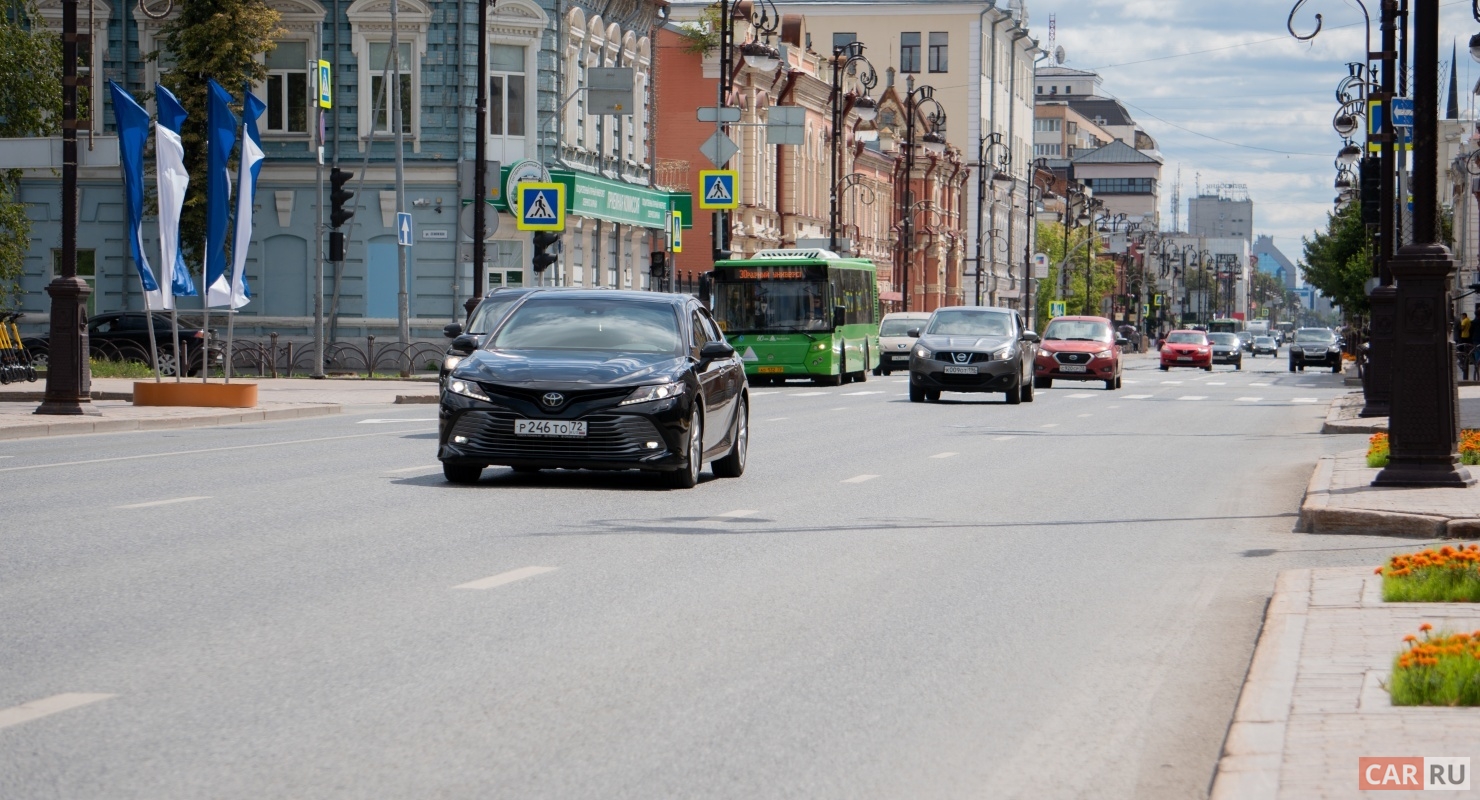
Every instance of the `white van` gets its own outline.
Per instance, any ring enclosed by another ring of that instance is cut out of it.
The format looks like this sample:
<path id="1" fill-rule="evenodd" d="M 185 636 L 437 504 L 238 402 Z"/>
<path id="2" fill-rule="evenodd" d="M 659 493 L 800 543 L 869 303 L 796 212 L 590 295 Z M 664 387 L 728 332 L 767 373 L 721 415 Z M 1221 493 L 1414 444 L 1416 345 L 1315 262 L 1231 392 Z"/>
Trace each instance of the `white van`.
<path id="1" fill-rule="evenodd" d="M 880 323 L 879 338 L 880 356 L 879 365 L 874 371 L 874 375 L 888 375 L 894 370 L 907 372 L 909 368 L 910 351 L 917 338 L 907 335 L 908 331 L 921 328 L 930 317 L 930 312 L 896 312 L 885 315 Z"/>

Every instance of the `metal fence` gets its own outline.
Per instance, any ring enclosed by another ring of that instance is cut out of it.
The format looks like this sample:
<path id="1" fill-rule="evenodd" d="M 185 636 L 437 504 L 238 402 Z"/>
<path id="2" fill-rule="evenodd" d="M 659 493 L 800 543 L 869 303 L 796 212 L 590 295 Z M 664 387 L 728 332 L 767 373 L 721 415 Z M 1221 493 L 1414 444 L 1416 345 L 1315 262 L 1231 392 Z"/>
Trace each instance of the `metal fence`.
<path id="1" fill-rule="evenodd" d="M 377 344 L 375 336 L 369 335 L 363 343 L 337 342 L 326 345 L 323 372 L 330 375 L 355 375 L 367 378 L 423 373 L 436 373 L 445 354 L 445 345 L 427 342 Z M 225 342 L 213 337 L 209 344 L 212 371 L 223 371 L 229 356 L 232 376 L 268 378 L 289 377 L 306 377 L 314 373 L 315 349 L 313 343 L 282 340 L 274 332 L 267 340 L 237 339 L 232 342 L 230 354 L 224 352 Z M 99 360 L 142 363 L 154 367 L 148 347 L 131 342 L 90 342 L 90 357 Z M 155 350 L 161 374 L 173 376 L 178 368 L 175 356 L 167 345 Z M 200 347 L 186 350 L 189 359 L 185 374 L 199 374 L 202 359 Z M 38 368 L 48 363 L 45 343 L 29 345 Z"/>

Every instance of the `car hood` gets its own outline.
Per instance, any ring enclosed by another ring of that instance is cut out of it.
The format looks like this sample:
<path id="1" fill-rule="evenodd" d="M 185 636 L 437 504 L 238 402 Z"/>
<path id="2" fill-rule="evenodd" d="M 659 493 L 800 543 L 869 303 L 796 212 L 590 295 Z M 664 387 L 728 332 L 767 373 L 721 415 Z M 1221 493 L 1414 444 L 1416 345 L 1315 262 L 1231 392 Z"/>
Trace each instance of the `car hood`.
<path id="1" fill-rule="evenodd" d="M 905 336 L 880 336 L 879 341 L 881 351 L 890 351 L 907 350 L 915 343 L 916 339 Z"/>
<path id="2" fill-rule="evenodd" d="M 1038 345 L 1043 352 L 1085 352 L 1092 353 L 1114 348 L 1113 343 L 1102 341 L 1089 341 L 1067 340 L 1057 339 L 1059 340 L 1045 340 Z"/>
<path id="3" fill-rule="evenodd" d="M 480 350 L 463 360 L 454 372 L 456 377 L 503 385 L 580 389 L 588 388 L 633 386 L 680 379 L 688 367 L 689 357 L 670 354 L 621 354 L 599 351 L 498 351 Z"/>
<path id="4" fill-rule="evenodd" d="M 959 336 L 926 334 L 921 336 L 918 341 L 920 345 L 932 351 L 955 351 L 988 352 L 997 350 L 1004 346 L 1013 344 L 1013 338 L 1009 336 Z"/>

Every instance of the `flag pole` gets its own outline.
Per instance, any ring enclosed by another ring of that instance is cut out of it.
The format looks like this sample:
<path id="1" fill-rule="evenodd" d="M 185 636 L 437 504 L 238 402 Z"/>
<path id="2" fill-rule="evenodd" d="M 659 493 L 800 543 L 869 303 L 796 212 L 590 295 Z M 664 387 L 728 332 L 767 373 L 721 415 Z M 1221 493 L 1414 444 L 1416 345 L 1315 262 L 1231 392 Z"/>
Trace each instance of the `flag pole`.
<path id="1" fill-rule="evenodd" d="M 209 261 L 209 241 L 208 239 L 202 252 L 206 254 L 202 262 L 202 282 L 199 294 L 201 298 L 203 314 L 202 323 L 203 348 L 202 353 L 202 366 L 201 375 L 203 384 L 208 383 L 209 345 L 210 341 L 209 316 L 209 285 L 208 281 Z"/>
<path id="2" fill-rule="evenodd" d="M 180 347 L 178 310 L 172 301 L 170 309 L 172 344 L 175 363 L 175 382 L 180 384 L 182 374 L 187 367 L 182 359 Z"/>
<path id="3" fill-rule="evenodd" d="M 159 364 L 160 355 L 156 339 L 154 327 L 154 320 L 150 303 L 150 295 L 144 285 L 142 272 L 135 270 L 137 275 L 145 307 L 145 319 L 149 334 L 150 352 L 156 383 L 162 382 Z"/>
<path id="4" fill-rule="evenodd" d="M 223 366 L 224 376 L 224 383 L 229 384 L 231 379 L 232 359 L 232 350 L 234 335 L 234 319 L 237 311 L 234 308 L 228 307 L 227 311 L 228 319 L 228 326 L 226 347 Z"/>

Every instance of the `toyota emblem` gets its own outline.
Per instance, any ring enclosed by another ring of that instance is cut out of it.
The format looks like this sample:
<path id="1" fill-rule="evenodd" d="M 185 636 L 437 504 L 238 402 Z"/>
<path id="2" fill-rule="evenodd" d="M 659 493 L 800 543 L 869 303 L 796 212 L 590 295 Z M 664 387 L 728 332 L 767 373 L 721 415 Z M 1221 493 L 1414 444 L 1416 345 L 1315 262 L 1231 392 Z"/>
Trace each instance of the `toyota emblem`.
<path id="1" fill-rule="evenodd" d="M 959 364 L 964 364 L 969 362 L 971 355 L 970 353 L 960 352 L 954 354 L 954 361 Z"/>
<path id="2" fill-rule="evenodd" d="M 548 392 L 542 396 L 541 400 L 546 407 L 553 408 L 559 407 L 565 402 L 565 398 L 561 393 L 555 392 Z"/>

